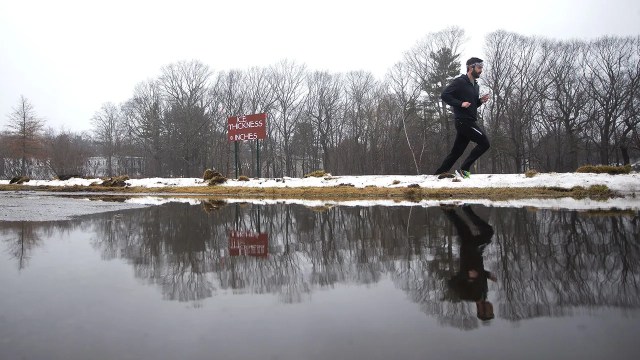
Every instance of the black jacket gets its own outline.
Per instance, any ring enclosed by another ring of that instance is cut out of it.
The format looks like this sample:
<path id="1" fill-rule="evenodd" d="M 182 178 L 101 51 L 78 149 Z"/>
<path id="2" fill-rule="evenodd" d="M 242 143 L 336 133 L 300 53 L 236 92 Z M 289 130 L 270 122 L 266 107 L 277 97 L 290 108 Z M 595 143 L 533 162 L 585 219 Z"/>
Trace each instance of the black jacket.
<path id="1" fill-rule="evenodd" d="M 477 110 L 482 104 L 479 94 L 479 87 L 476 81 L 472 83 L 465 73 L 454 79 L 443 91 L 440 98 L 447 104 L 451 106 L 453 110 L 455 119 L 471 121 L 477 121 Z M 470 106 L 466 108 L 461 107 L 463 102 L 470 102 Z"/>

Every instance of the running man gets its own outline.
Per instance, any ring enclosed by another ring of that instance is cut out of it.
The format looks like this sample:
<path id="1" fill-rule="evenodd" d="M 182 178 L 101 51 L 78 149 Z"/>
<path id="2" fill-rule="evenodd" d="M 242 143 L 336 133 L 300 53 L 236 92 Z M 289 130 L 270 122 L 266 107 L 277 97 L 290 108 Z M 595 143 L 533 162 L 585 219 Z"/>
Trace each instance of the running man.
<path id="1" fill-rule="evenodd" d="M 464 152 L 470 141 L 477 144 L 456 172 L 460 177 L 469 178 L 471 165 L 491 146 L 485 132 L 477 124 L 477 109 L 489 100 L 489 94 L 479 97 L 479 87 L 477 83 L 483 68 L 483 61 L 475 56 L 466 61 L 467 72 L 454 79 L 444 90 L 441 95 L 441 99 L 453 109 L 455 121 L 456 137 L 452 149 L 438 169 L 434 174 L 439 175 L 447 173 Z"/>

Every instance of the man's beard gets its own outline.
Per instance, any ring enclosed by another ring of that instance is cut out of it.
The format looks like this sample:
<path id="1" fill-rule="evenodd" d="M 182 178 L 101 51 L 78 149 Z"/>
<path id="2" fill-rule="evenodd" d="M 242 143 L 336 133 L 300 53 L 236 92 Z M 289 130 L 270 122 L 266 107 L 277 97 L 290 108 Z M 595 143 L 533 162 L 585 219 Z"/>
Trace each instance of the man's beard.
<path id="1" fill-rule="evenodd" d="M 476 79 L 480 77 L 480 73 L 477 72 L 475 68 L 473 68 L 471 73 L 472 77 Z"/>

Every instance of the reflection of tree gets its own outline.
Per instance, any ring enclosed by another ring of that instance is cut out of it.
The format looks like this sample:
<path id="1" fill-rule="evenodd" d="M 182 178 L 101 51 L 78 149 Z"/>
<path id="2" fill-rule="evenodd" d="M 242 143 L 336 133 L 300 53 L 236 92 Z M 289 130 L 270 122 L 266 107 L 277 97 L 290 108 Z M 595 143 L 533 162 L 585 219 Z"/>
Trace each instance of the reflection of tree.
<path id="1" fill-rule="evenodd" d="M 79 220 L 68 220 L 64 221 L 38 222 L 21 221 L 15 222 L 4 222 L 0 221 L 0 239 L 7 244 L 6 252 L 18 261 L 18 269 L 23 269 L 27 266 L 33 252 L 37 247 L 41 246 L 44 238 L 60 237 L 77 228 L 82 228 L 82 222 Z"/>
<path id="2" fill-rule="evenodd" d="M 7 245 L 7 251 L 10 256 L 17 260 L 18 269 L 21 270 L 25 268 L 31 256 L 31 252 L 42 243 L 41 237 L 38 233 L 38 223 L 23 221 L 18 222 L 10 222 L 1 227 L 3 237 Z"/>
<path id="3" fill-rule="evenodd" d="M 301 253 L 291 253 L 280 256 L 270 256 L 266 259 L 249 257 L 240 257 L 230 258 L 218 274 L 222 289 L 231 288 L 236 293 L 267 293 L 278 294 L 281 300 L 286 303 L 299 302 L 303 300 L 303 295 L 310 293 L 310 288 L 300 268 L 301 258 Z"/>
<path id="4" fill-rule="evenodd" d="M 562 315 L 575 306 L 610 306 L 635 308 L 640 306 L 640 277 L 638 265 L 640 258 L 639 244 L 633 240 L 638 238 L 638 218 L 607 216 L 600 217 L 584 216 L 575 212 L 557 212 L 545 210 L 534 213 L 517 212 L 518 219 L 513 223 L 535 224 L 527 229 L 503 222 L 496 226 L 496 232 L 501 239 L 501 262 L 500 271 L 504 273 L 501 312 L 505 318 L 515 320 L 532 317 Z"/>
<path id="5" fill-rule="evenodd" d="M 95 241 L 96 246 L 102 250 L 104 257 L 111 258 L 118 255 L 128 260 L 134 267 L 136 276 L 160 286 L 165 297 L 170 300 L 195 301 L 212 296 L 215 288 L 207 276 L 217 260 L 217 255 L 206 250 L 209 245 L 219 248 L 213 239 L 225 236 L 224 233 L 215 235 L 216 228 L 208 220 L 208 215 L 198 207 L 181 204 L 173 204 L 168 206 L 160 206 L 127 213 L 127 216 L 109 217 L 102 217 L 95 220 L 95 228 L 98 235 Z"/>

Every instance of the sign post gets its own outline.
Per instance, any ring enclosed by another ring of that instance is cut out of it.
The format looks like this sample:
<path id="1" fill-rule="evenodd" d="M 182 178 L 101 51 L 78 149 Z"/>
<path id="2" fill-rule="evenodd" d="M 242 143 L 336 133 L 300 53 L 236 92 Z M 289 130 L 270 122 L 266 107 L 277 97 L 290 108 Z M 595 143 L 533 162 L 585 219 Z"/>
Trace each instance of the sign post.
<path id="1" fill-rule="evenodd" d="M 235 170 L 235 178 L 237 179 L 239 175 L 238 170 L 239 172 L 238 165 L 238 155 L 239 143 L 236 141 L 234 144 Z"/>
<path id="2" fill-rule="evenodd" d="M 257 177 L 260 177 L 260 172 L 259 149 L 258 140 L 265 139 L 266 137 L 266 113 L 257 114 L 238 116 L 233 116 L 228 118 L 228 140 L 235 143 L 235 174 L 237 179 L 239 170 L 238 163 L 238 141 L 256 140 L 257 168 L 256 166 Z"/>
<path id="3" fill-rule="evenodd" d="M 257 139 L 256 142 L 256 174 L 258 178 L 261 176 L 260 173 L 260 144 Z"/>

